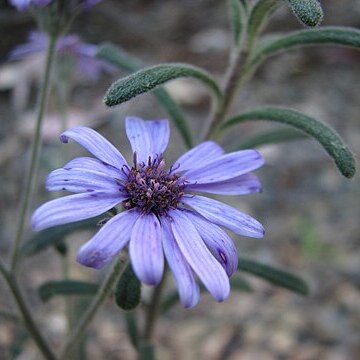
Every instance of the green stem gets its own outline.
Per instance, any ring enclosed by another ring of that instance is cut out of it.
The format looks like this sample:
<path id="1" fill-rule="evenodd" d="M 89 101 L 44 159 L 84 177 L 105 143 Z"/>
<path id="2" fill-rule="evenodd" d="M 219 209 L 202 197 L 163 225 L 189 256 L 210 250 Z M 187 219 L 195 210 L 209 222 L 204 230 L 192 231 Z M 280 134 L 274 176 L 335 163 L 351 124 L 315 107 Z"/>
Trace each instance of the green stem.
<path id="1" fill-rule="evenodd" d="M 244 82 L 246 78 L 246 73 L 242 71 L 244 69 L 249 57 L 247 51 L 243 51 L 242 52 L 240 48 L 238 52 L 234 57 L 231 63 L 225 76 L 225 80 L 223 88 L 224 99 L 222 103 L 217 107 L 214 110 L 210 116 L 209 124 L 203 136 L 203 140 L 213 137 L 215 132 L 218 127 L 222 122 L 227 114 L 239 89 L 240 85 Z"/>
<path id="2" fill-rule="evenodd" d="M 154 288 L 152 296 L 151 301 L 147 309 L 146 317 L 145 322 L 143 338 L 143 341 L 145 344 L 151 342 L 155 325 L 159 311 L 160 305 L 160 300 L 163 288 L 164 288 L 166 274 L 165 273 L 163 279 L 159 285 Z"/>
<path id="3" fill-rule="evenodd" d="M 123 272 L 127 265 L 127 260 L 126 262 L 122 261 L 118 258 L 115 262 L 113 268 L 109 272 L 107 276 L 104 280 L 97 294 L 93 299 L 91 303 L 70 335 L 65 345 L 64 349 L 60 358 L 65 360 L 69 358 L 69 354 L 70 354 L 74 346 L 80 342 L 85 333 L 85 331 L 93 319 L 97 312 L 100 307 L 106 299 L 115 283 L 119 278 Z"/>
<path id="4" fill-rule="evenodd" d="M 51 360 L 55 360 L 57 359 L 55 355 L 40 332 L 32 316 L 32 313 L 27 304 L 21 291 L 14 275 L 10 274 L 1 261 L 0 262 L 0 272 L 3 276 L 9 288 L 13 295 L 15 301 L 22 315 L 24 323 L 29 333 L 32 337 L 45 359 Z"/>
<path id="5" fill-rule="evenodd" d="M 50 35 L 47 49 L 46 60 L 43 84 L 40 89 L 38 101 L 38 106 L 34 139 L 31 152 L 31 159 L 25 182 L 24 190 L 21 202 L 19 218 L 11 259 L 10 268 L 12 273 L 16 270 L 19 247 L 24 233 L 26 218 L 31 196 L 33 190 L 39 159 L 41 144 L 41 136 L 42 122 L 48 100 L 49 94 L 51 76 L 56 50 L 56 44 L 58 36 L 56 32 Z"/>

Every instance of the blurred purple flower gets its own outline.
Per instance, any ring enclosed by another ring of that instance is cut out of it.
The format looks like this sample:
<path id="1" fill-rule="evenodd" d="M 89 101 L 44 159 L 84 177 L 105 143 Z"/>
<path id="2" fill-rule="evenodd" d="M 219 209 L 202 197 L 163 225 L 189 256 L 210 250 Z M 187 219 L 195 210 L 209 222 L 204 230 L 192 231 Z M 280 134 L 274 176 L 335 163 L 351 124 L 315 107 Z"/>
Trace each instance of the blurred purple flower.
<path id="1" fill-rule="evenodd" d="M 137 276 L 144 284 L 157 285 L 163 276 L 165 257 L 176 281 L 182 304 L 186 307 L 195 306 L 199 299 L 199 288 L 194 276 L 195 273 L 214 298 L 219 301 L 225 300 L 230 292 L 229 277 L 237 269 L 238 257 L 237 250 L 232 240 L 221 227 L 227 228 L 237 234 L 258 238 L 263 237 L 264 229 L 258 221 L 234 208 L 216 200 L 195 194 L 199 192 L 227 195 L 237 195 L 258 192 L 262 188 L 259 179 L 251 172 L 263 165 L 264 160 L 256 150 L 244 150 L 226 154 L 220 146 L 211 141 L 204 142 L 182 155 L 170 168 L 166 169 L 163 153 L 168 143 L 170 130 L 168 120 L 145 121 L 135 117 L 128 117 L 126 121 L 126 132 L 133 151 L 132 165 L 128 164 L 120 152 L 96 131 L 86 127 L 74 127 L 64 132 L 59 139 L 66 144 L 69 138 L 75 140 L 97 158 L 79 157 L 68 162 L 65 166 L 50 173 L 45 184 L 50 191 L 65 190 L 76 193 L 44 204 L 35 211 L 32 218 L 32 225 L 35 230 L 40 230 L 53 226 L 78 221 L 99 215 L 118 205 L 122 205 L 123 211 L 106 222 L 93 238 L 80 248 L 77 257 L 79 263 L 97 269 L 101 268 L 129 243 L 130 260 Z"/>
<path id="2" fill-rule="evenodd" d="M 23 11 L 27 10 L 30 5 L 33 4 L 39 6 L 44 6 L 49 4 L 53 0 L 10 0 L 10 4 L 16 7 L 18 11 Z"/>
<path id="3" fill-rule="evenodd" d="M 96 45 L 84 43 L 77 35 L 67 35 L 60 37 L 57 43 L 57 50 L 58 54 L 70 54 L 75 58 L 77 70 L 80 73 L 93 80 L 97 80 L 101 72 L 103 71 L 111 73 L 116 71 L 115 67 L 104 61 L 96 58 L 97 47 Z M 28 42 L 17 46 L 10 53 L 9 58 L 13 60 L 22 59 L 31 54 L 45 52 L 48 44 L 48 37 L 44 33 L 38 32 L 31 32 L 28 37 Z"/>
<path id="4" fill-rule="evenodd" d="M 43 6 L 45 6 L 56 0 L 10 0 L 10 3 L 14 6 L 20 11 L 24 11 L 28 9 L 30 5 Z M 67 0 L 69 2 L 74 2 L 73 6 L 79 5 L 83 7 L 86 10 L 90 8 L 98 3 L 103 0 L 101 0 Z"/>

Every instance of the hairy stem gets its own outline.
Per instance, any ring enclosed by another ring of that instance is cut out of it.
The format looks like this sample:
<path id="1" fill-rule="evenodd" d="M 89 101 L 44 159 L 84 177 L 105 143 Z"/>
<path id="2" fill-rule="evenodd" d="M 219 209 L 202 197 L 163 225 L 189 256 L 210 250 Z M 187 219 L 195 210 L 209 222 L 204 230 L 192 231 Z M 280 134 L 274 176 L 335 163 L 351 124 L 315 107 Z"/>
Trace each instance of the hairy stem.
<path id="1" fill-rule="evenodd" d="M 65 345 L 61 358 L 65 360 L 69 358 L 69 354 L 70 354 L 74 346 L 80 342 L 83 337 L 88 326 L 90 324 L 97 312 L 100 307 L 106 299 L 115 283 L 120 277 L 127 265 L 127 261 L 125 262 L 117 258 L 112 269 L 108 273 L 106 278 L 104 279 L 100 288 L 98 292 L 80 319 L 80 320 L 76 326 L 70 334 L 68 339 Z"/>
<path id="2" fill-rule="evenodd" d="M 11 259 L 10 267 L 12 274 L 16 269 L 17 264 L 19 247 L 23 237 L 28 209 L 35 181 L 39 159 L 39 157 L 41 146 L 41 136 L 42 122 L 48 100 L 49 95 L 51 75 L 54 62 L 58 35 L 55 32 L 49 36 L 46 58 L 45 69 L 43 82 L 39 92 L 37 112 L 35 133 L 34 136 L 31 153 L 31 158 L 29 168 L 26 177 L 21 201 L 19 217 Z"/>
<path id="3" fill-rule="evenodd" d="M 211 138 L 214 135 L 215 131 L 224 119 L 228 112 L 239 89 L 240 85 L 244 82 L 246 78 L 246 74 L 243 70 L 248 60 L 248 55 L 247 51 L 242 51 L 239 49 L 238 53 L 234 57 L 230 65 L 226 74 L 223 89 L 224 99 L 222 103 L 216 108 L 214 110 L 210 116 L 209 124 L 207 129 L 203 136 L 203 140 Z"/>
<path id="4" fill-rule="evenodd" d="M 29 333 L 37 345 L 39 349 L 43 355 L 45 359 L 50 360 L 55 360 L 57 359 L 55 355 L 49 346 L 47 342 L 43 336 L 40 332 L 38 327 L 35 322 L 31 311 L 28 306 L 22 293 L 16 279 L 13 275 L 9 273 L 2 262 L 0 260 L 0 272 L 3 276 L 13 296 L 16 303 L 21 314 L 25 325 Z"/>

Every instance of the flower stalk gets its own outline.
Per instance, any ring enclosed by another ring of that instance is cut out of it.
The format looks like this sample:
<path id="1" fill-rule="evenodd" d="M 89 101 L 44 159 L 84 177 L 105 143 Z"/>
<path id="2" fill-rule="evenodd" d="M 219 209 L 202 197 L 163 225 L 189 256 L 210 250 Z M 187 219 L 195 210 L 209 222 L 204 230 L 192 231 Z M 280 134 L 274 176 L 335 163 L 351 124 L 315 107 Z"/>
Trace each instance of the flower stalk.
<path id="1" fill-rule="evenodd" d="M 50 360 L 56 360 L 57 358 L 41 333 L 33 318 L 32 313 L 27 304 L 22 293 L 15 277 L 15 276 L 8 271 L 0 259 L 0 272 L 3 276 L 11 292 L 21 314 L 25 325 L 29 333 L 32 337 L 45 359 Z"/>
<path id="2" fill-rule="evenodd" d="M 66 343 L 60 359 L 68 359 L 72 351 L 74 346 L 80 342 L 83 337 L 88 326 L 90 324 L 97 312 L 100 307 L 104 302 L 110 293 L 114 285 L 118 280 L 122 274 L 126 267 L 128 263 L 127 261 L 123 261 L 117 258 L 114 263 L 113 268 L 108 272 L 107 276 L 103 281 L 101 286 L 95 297 L 93 298 L 91 303 L 70 335 Z"/>
<path id="3" fill-rule="evenodd" d="M 57 32 L 54 32 L 49 35 L 49 39 L 47 48 L 44 77 L 43 83 L 40 89 L 39 95 L 34 137 L 31 153 L 31 158 L 29 168 L 27 173 L 20 207 L 20 211 L 17 229 L 11 257 L 10 268 L 12 273 L 16 270 L 19 247 L 23 237 L 26 222 L 27 214 L 34 185 L 37 171 L 41 146 L 41 136 L 42 124 L 45 111 L 49 96 L 52 70 L 53 68 L 56 50 L 56 44 L 58 36 Z"/>

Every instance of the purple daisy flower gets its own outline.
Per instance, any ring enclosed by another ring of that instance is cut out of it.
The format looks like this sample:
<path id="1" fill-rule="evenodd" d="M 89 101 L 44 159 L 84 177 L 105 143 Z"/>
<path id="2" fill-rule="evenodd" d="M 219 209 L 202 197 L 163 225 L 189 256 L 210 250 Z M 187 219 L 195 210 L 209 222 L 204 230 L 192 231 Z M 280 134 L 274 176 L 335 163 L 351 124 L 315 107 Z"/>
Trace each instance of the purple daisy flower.
<path id="1" fill-rule="evenodd" d="M 128 244 L 131 263 L 137 277 L 145 284 L 156 285 L 162 280 L 165 257 L 176 281 L 181 301 L 185 307 L 195 306 L 199 299 L 199 287 L 195 278 L 195 274 L 215 299 L 221 301 L 228 297 L 230 291 L 229 278 L 237 268 L 238 256 L 234 243 L 221 227 L 227 228 L 237 234 L 258 238 L 263 237 L 264 229 L 258 221 L 234 208 L 219 201 L 195 194 L 199 192 L 227 195 L 237 195 L 258 192 L 262 188 L 259 179 L 251 172 L 263 165 L 264 160 L 256 150 L 244 150 L 226 154 L 220 146 L 211 141 L 204 142 L 182 155 L 170 168 L 166 167 L 163 155 L 169 140 L 169 124 L 167 120 L 146 121 L 135 117 L 127 117 L 126 122 L 126 132 L 134 153 L 131 166 L 115 147 L 94 130 L 86 127 L 71 128 L 61 135 L 61 141 L 65 143 L 71 138 L 86 148 L 95 158 L 83 157 L 75 158 L 63 167 L 50 173 L 45 184 L 50 191 L 65 190 L 75 193 L 46 203 L 36 210 L 32 218 L 32 227 L 37 230 L 94 217 L 120 205 L 124 210 L 106 222 L 90 241 L 84 244 L 78 252 L 77 261 L 83 265 L 100 269 Z"/>
<path id="2" fill-rule="evenodd" d="M 78 35 L 70 34 L 59 38 L 56 49 L 59 55 L 72 55 L 76 61 L 76 66 L 78 73 L 83 75 L 92 80 L 97 80 L 103 71 L 110 73 L 112 73 L 116 71 L 115 67 L 108 63 L 96 57 L 97 47 L 96 45 L 84 43 Z M 17 46 L 10 52 L 9 58 L 12 60 L 18 60 L 26 57 L 32 54 L 45 52 L 48 44 L 48 36 L 40 32 L 34 31 L 29 33 L 28 42 Z"/>

